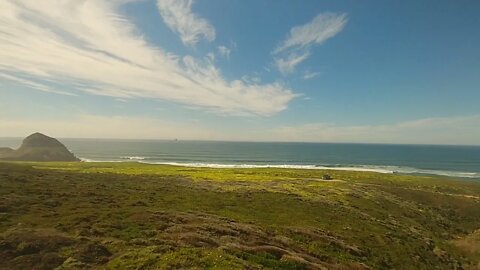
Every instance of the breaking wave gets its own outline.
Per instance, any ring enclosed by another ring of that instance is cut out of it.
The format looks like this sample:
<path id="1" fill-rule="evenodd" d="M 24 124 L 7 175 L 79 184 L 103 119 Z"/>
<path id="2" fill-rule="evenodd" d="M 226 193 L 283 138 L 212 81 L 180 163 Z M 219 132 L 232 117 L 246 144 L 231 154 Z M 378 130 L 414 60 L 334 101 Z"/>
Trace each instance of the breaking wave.
<path id="1" fill-rule="evenodd" d="M 339 164 L 331 165 L 299 164 L 230 164 L 214 163 L 192 162 L 172 162 L 150 161 L 148 157 L 136 156 L 124 156 L 117 160 L 96 160 L 84 158 L 80 158 L 83 162 L 122 162 L 122 160 L 126 160 L 134 162 L 138 162 L 148 164 L 169 165 L 191 167 L 216 168 L 273 168 L 296 169 L 327 170 L 352 171 L 367 172 L 373 172 L 387 174 L 394 174 L 427 175 L 434 175 L 451 177 L 470 178 L 480 178 L 480 172 L 466 172 L 456 171 L 436 170 L 422 169 L 409 167 L 372 165 L 343 165 Z"/>
<path id="2" fill-rule="evenodd" d="M 180 166 L 193 167 L 223 168 L 275 168 L 298 169 L 307 169 L 330 170 L 351 171 L 370 172 L 374 172 L 388 174 L 392 174 L 396 173 L 403 174 L 414 174 L 435 175 L 455 177 L 474 178 L 480 178 L 480 173 L 470 172 L 447 171 L 419 169 L 416 168 L 393 166 L 358 165 L 302 165 L 280 164 L 229 164 L 207 163 L 189 163 L 167 162 L 147 162 L 153 164 L 159 164 Z"/>
<path id="3" fill-rule="evenodd" d="M 148 158 L 149 157 L 137 156 L 124 156 L 120 157 L 121 159 L 132 160 L 144 160 Z"/>

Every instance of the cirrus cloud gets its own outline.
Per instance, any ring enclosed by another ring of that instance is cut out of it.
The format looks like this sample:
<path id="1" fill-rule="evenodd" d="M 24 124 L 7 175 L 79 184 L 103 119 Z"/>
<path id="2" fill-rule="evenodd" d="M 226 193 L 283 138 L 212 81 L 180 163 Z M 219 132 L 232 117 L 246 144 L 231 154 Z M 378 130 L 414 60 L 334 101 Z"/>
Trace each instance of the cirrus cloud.
<path id="1" fill-rule="evenodd" d="M 48 91 L 50 83 L 69 86 L 61 91 L 76 94 L 83 93 L 121 98 L 152 98 L 166 100 L 192 107 L 203 108 L 224 114 L 255 115 L 268 116 L 284 110 L 296 95 L 282 83 L 252 84 L 239 80 L 229 81 L 223 78 L 221 72 L 208 57 L 198 59 L 191 56 L 178 56 L 149 43 L 131 21 L 120 11 L 122 5 L 133 0 L 115 1 L 87 0 L 83 1 L 70 0 L 34 1 L 20 1 L 6 0 L 0 2 L 0 68 L 1 80 L 14 80 L 18 83 L 36 90 Z"/>
<path id="2" fill-rule="evenodd" d="M 202 37 L 209 41 L 213 41 L 215 38 L 215 28 L 206 20 L 193 13 L 192 10 L 193 0 L 157 0 L 157 6 L 162 17 L 167 26 L 173 31 L 179 34 L 182 41 L 185 45 L 194 46 Z"/>
<path id="3" fill-rule="evenodd" d="M 276 65 L 280 72 L 284 74 L 292 73 L 297 65 L 307 59 L 310 54 L 310 47 L 314 45 L 319 45 L 338 34 L 345 26 L 347 22 L 347 15 L 344 13 L 340 14 L 327 12 L 319 14 L 311 21 L 303 25 L 293 27 L 287 36 L 273 52 L 274 55 L 276 55 L 275 60 Z"/>
<path id="4" fill-rule="evenodd" d="M 219 46 L 217 47 L 219 55 L 223 57 L 228 59 L 230 58 L 231 50 L 231 49 L 225 46 Z"/>

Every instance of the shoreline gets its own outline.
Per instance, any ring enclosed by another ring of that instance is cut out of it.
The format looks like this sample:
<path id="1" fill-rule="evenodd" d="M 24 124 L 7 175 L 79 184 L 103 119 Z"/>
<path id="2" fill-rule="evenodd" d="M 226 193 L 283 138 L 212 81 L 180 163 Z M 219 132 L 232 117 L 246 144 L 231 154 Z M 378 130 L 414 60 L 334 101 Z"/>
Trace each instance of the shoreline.
<path id="1" fill-rule="evenodd" d="M 118 160 L 96 160 L 80 157 L 81 162 L 90 162 L 94 163 L 99 162 L 110 162 L 115 163 L 128 162 L 132 162 L 155 165 L 165 165 L 186 167 L 201 168 L 234 169 L 259 169 L 266 168 L 289 169 L 322 170 L 346 171 L 359 172 L 369 172 L 385 174 L 417 175 L 422 176 L 450 177 L 463 179 L 480 180 L 480 172 L 447 171 L 437 170 L 422 169 L 406 167 L 386 165 L 344 165 L 325 165 L 303 164 L 235 164 L 192 162 L 174 162 L 152 161 L 146 161 L 147 157 L 134 156 L 130 157 L 122 157 Z"/>

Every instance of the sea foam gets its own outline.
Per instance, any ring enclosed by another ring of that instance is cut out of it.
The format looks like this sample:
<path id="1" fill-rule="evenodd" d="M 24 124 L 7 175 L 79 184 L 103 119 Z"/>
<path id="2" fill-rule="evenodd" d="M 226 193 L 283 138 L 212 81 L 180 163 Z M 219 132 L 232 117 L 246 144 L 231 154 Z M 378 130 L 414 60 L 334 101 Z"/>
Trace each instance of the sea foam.
<path id="1" fill-rule="evenodd" d="M 121 159 L 134 160 L 144 160 L 148 158 L 149 157 L 137 156 L 124 156 L 120 157 Z"/>
<path id="2" fill-rule="evenodd" d="M 431 170 L 408 167 L 392 166 L 370 165 L 340 165 L 342 164 L 328 165 L 300 164 L 231 164 L 213 163 L 191 162 L 173 162 L 145 161 L 149 157 L 133 156 L 123 156 L 118 160 L 96 160 L 85 158 L 79 158 L 84 162 L 122 162 L 122 160 L 128 160 L 132 162 L 136 162 L 148 164 L 166 165 L 203 168 L 272 168 L 295 169 L 322 170 L 354 171 L 363 172 L 373 172 L 385 174 L 393 174 L 428 175 L 433 175 L 464 178 L 480 178 L 480 173 L 470 172 L 453 171 Z"/>

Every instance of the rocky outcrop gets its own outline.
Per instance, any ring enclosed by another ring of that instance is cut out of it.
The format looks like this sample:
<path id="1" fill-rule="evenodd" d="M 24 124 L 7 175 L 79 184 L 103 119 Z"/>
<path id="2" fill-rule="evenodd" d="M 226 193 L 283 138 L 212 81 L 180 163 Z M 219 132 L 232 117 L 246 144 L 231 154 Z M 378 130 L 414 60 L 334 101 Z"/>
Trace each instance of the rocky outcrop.
<path id="1" fill-rule="evenodd" d="M 19 149 L 15 150 L 8 148 L 0 148 L 0 159 L 4 160 L 25 161 L 78 161 L 80 160 L 61 143 L 57 139 L 49 137 L 40 133 L 34 133 L 24 139 Z"/>

